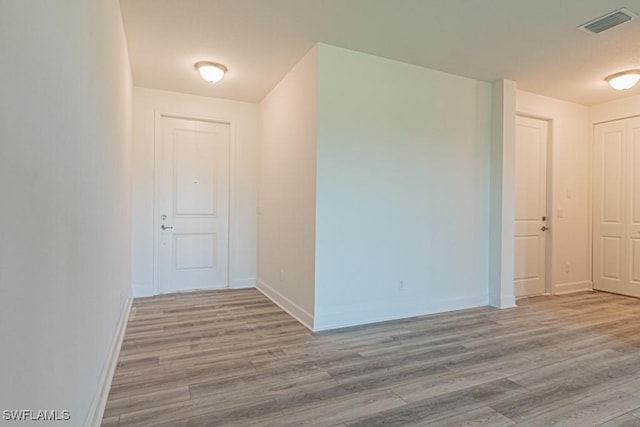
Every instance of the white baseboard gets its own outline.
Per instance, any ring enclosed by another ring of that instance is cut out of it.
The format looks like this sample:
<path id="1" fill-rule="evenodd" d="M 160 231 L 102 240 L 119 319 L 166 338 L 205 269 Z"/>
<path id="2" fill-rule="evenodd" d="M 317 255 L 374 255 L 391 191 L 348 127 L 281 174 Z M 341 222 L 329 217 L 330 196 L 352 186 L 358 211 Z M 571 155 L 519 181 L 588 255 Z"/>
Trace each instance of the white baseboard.
<path id="1" fill-rule="evenodd" d="M 590 281 L 581 281 L 575 282 L 557 284 L 552 287 L 554 288 L 553 293 L 556 295 L 566 294 L 571 293 L 585 291 L 593 290 L 593 283 Z"/>
<path id="2" fill-rule="evenodd" d="M 108 397 L 113 377 L 117 364 L 118 358 L 131 308 L 133 297 L 129 297 L 124 306 L 119 319 L 108 356 L 99 380 L 97 389 L 85 423 L 85 427 L 99 427 L 101 423 Z"/>
<path id="3" fill-rule="evenodd" d="M 516 296 L 512 295 L 503 296 L 505 295 L 499 297 L 498 302 L 490 298 L 489 306 L 500 309 L 504 309 L 513 308 L 517 307 L 516 300 Z"/>
<path id="4" fill-rule="evenodd" d="M 487 306 L 487 295 L 472 296 L 428 301 L 415 299 L 410 299 L 394 304 L 387 302 L 361 304 L 337 307 L 328 307 L 325 311 L 317 307 L 314 319 L 314 332 L 388 321 L 458 310 Z"/>
<path id="5" fill-rule="evenodd" d="M 256 279 L 254 278 L 251 278 L 247 279 L 238 279 L 230 281 L 229 285 L 229 289 L 236 289 L 255 288 L 256 286 Z"/>
<path id="6" fill-rule="evenodd" d="M 313 330 L 314 320 L 314 316 L 307 311 L 273 288 L 262 281 L 258 279 L 256 288 L 268 298 L 310 330 Z"/>
<path id="7" fill-rule="evenodd" d="M 256 288 L 256 278 L 249 278 L 247 279 L 238 279 L 230 281 L 228 289 L 235 289 Z M 133 284 L 132 287 L 133 291 L 133 295 L 135 298 L 142 297 L 147 297 L 156 295 L 159 293 L 155 293 L 152 286 L 146 286 L 137 284 Z M 178 292 L 185 292 L 198 291 L 196 290 L 186 290 L 184 291 L 176 290 L 169 293 Z M 227 289 L 225 288 L 219 288 L 222 289 Z"/>

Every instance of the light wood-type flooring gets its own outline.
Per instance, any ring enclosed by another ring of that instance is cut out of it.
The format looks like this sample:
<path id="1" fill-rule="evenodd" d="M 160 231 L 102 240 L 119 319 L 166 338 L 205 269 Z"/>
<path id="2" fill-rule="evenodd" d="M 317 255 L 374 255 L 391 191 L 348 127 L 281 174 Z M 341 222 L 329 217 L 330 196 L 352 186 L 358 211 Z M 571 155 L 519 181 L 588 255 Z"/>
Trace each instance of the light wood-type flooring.
<path id="1" fill-rule="evenodd" d="M 603 293 L 582 293 L 564 296 L 546 296 L 520 300 L 517 308 L 505 310 L 479 308 L 313 334 L 254 289 L 245 290 L 198 292 L 136 299 L 129 319 L 102 426 L 366 426 L 506 426 L 511 425 L 640 426 L 640 300 Z"/>

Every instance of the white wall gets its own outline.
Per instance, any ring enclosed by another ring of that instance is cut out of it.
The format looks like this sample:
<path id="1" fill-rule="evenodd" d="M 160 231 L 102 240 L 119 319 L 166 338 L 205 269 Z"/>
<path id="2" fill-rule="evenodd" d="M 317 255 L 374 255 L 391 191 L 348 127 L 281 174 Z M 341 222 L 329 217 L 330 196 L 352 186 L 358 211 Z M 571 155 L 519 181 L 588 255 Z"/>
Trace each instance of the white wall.
<path id="1" fill-rule="evenodd" d="M 489 195 L 491 116 L 491 84 L 481 82 L 323 44 L 318 46 L 318 112 L 315 325 L 317 330 L 477 306 L 487 305 L 489 250 Z"/>
<path id="2" fill-rule="evenodd" d="M 490 249 L 489 272 L 489 305 L 500 308 L 507 308 L 515 306 L 514 286 L 515 196 L 515 132 L 516 86 L 515 82 L 507 80 L 500 80 L 492 83 L 491 157 L 490 200 Z"/>
<path id="3" fill-rule="evenodd" d="M 589 111 L 591 124 L 599 123 L 607 121 L 616 120 L 629 117 L 640 116 L 640 95 L 639 95 L 629 97 L 601 104 L 590 107 Z"/>
<path id="4" fill-rule="evenodd" d="M 229 281 L 232 288 L 256 286 L 256 241 L 257 171 L 258 105 L 254 104 L 136 87 L 134 91 L 133 104 L 133 266 L 133 288 L 136 296 L 153 295 L 153 273 L 154 159 L 154 134 L 155 112 L 174 113 L 234 122 L 235 136 L 232 146 L 230 222 Z"/>
<path id="5" fill-rule="evenodd" d="M 315 210 L 316 137 L 317 103 L 317 64 L 315 46 L 283 79 L 263 100 L 260 105 L 259 196 L 258 243 L 258 288 L 283 307 L 309 328 L 313 327 L 314 302 Z"/>
<path id="6" fill-rule="evenodd" d="M 552 154 L 552 206 L 548 207 L 552 240 L 551 277 L 553 293 L 561 293 L 591 288 L 591 250 L 590 217 L 591 213 L 590 188 L 590 149 L 589 108 L 584 106 L 518 90 L 517 95 L 517 112 L 549 120 L 551 124 Z"/>
<path id="7" fill-rule="evenodd" d="M 2 57 L 0 95 L 0 183 L 2 236 L 0 240 L 0 331 L 0 409 L 53 409 L 70 411 L 72 426 L 82 425 L 89 412 L 108 358 L 118 322 L 130 298 L 130 184 L 130 142 L 131 76 L 118 1 L 70 0 L 62 2 L 27 2 L 20 0 L 4 0 L 0 7 L 0 50 Z"/>

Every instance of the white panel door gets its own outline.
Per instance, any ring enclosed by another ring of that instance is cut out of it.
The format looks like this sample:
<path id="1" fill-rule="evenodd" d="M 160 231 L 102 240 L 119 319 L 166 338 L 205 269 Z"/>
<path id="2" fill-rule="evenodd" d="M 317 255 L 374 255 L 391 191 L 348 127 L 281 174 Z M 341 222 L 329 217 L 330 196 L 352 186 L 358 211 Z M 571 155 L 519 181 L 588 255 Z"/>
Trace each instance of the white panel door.
<path id="1" fill-rule="evenodd" d="M 228 232 L 229 210 L 229 160 L 230 126 L 226 124 L 161 116 L 156 161 L 156 232 L 157 252 L 156 281 L 160 293 L 189 290 L 224 288 L 228 286 Z"/>
<path id="2" fill-rule="evenodd" d="M 629 216 L 627 239 L 626 245 L 629 251 L 627 258 L 627 269 L 629 278 L 625 294 L 637 297 L 640 297 L 640 118 L 627 119 L 627 137 L 630 151 L 629 156 L 630 168 L 628 176 L 628 205 L 627 209 Z"/>
<path id="3" fill-rule="evenodd" d="M 593 190 L 594 202 L 593 225 L 593 277 L 595 289 L 640 297 L 640 118 L 634 118 L 595 125 L 593 166 L 594 182 Z"/>
<path id="4" fill-rule="evenodd" d="M 623 265 L 627 250 L 624 243 L 626 215 L 625 203 L 626 179 L 627 168 L 625 162 L 627 147 L 625 133 L 626 124 L 622 122 L 612 122 L 595 126 L 594 138 L 593 171 L 594 176 L 593 191 L 594 202 L 593 223 L 594 234 L 593 239 L 593 258 L 594 288 L 617 293 L 624 293 L 628 278 Z"/>
<path id="5" fill-rule="evenodd" d="M 516 151 L 515 197 L 514 294 L 518 296 L 525 296 L 543 294 L 546 289 L 546 195 L 548 125 L 546 121 L 523 117 L 517 117 L 516 140 Z"/>

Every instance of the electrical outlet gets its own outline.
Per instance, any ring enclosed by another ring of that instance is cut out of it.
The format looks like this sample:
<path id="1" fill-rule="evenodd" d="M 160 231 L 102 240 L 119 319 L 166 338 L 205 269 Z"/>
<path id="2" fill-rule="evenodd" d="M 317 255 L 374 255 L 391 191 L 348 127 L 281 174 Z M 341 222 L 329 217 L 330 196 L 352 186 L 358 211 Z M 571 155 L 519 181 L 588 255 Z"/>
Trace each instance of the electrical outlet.
<path id="1" fill-rule="evenodd" d="M 404 288 L 404 282 L 405 281 L 401 280 L 399 282 L 399 290 L 403 290 Z"/>
<path id="2" fill-rule="evenodd" d="M 570 269 L 571 269 L 570 263 L 566 262 L 568 263 L 565 263 L 565 273 L 570 273 Z"/>
<path id="3" fill-rule="evenodd" d="M 285 273 L 283 269 L 281 269 L 280 272 L 280 279 L 281 283 L 284 283 L 285 279 Z"/>

